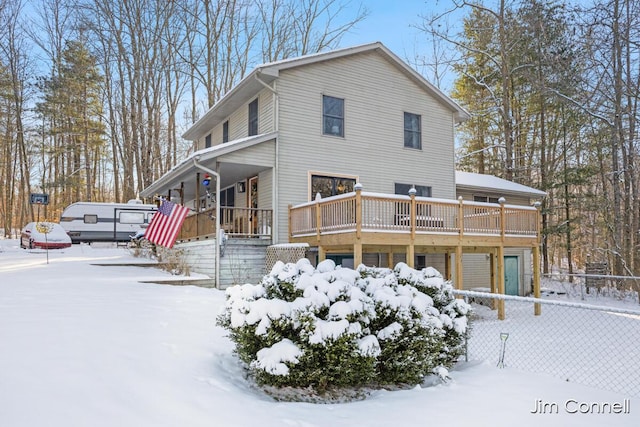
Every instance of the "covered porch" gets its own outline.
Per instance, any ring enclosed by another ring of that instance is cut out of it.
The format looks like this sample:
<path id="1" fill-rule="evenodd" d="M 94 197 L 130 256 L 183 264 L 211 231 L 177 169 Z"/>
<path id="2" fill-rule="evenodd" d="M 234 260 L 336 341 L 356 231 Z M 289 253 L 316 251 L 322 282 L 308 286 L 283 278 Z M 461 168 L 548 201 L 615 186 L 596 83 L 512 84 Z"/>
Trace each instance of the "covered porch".
<path id="1" fill-rule="evenodd" d="M 534 297 L 540 297 L 540 273 L 539 268 L 540 222 L 538 209 L 530 206 L 508 205 L 503 198 L 499 204 L 419 197 L 411 193 L 407 196 L 362 192 L 362 185 L 357 185 L 354 192 L 289 207 L 289 240 L 293 243 L 305 243 L 318 248 L 318 259 L 323 260 L 330 253 L 353 253 L 355 267 L 363 261 L 363 253 L 382 253 L 387 255 L 387 264 L 392 266 L 394 253 L 404 253 L 407 264 L 413 267 L 416 253 L 442 253 L 445 257 L 445 276 L 453 281 L 457 289 L 463 289 L 463 253 L 487 253 L 490 258 L 491 292 L 505 294 L 504 261 L 505 247 L 530 248 L 532 252 Z M 498 303 L 498 318 L 504 319 L 504 301 Z M 540 314 L 540 305 L 535 304 L 535 315 Z M 455 262 L 452 266 L 452 254 Z"/>
<path id="2" fill-rule="evenodd" d="M 147 199 L 157 200 L 163 198 L 180 204 L 190 209 L 190 213 L 187 217 L 178 236 L 178 241 L 190 241 L 215 238 L 217 226 L 229 237 L 257 237 L 271 240 L 274 233 L 272 186 L 272 172 L 275 166 L 275 141 L 278 133 L 269 133 L 240 139 L 200 150 L 193 153 L 141 192 L 141 196 Z"/>

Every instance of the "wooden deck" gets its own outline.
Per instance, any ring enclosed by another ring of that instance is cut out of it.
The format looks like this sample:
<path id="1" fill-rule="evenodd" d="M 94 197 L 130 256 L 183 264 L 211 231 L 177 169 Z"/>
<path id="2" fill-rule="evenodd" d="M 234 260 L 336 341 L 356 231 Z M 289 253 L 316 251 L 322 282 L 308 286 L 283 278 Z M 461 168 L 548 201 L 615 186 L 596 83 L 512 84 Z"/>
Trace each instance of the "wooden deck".
<path id="1" fill-rule="evenodd" d="M 319 259 L 324 259 L 327 253 L 353 253 L 355 266 L 362 263 L 362 253 L 386 253 L 391 266 L 394 253 L 405 253 L 407 265 L 413 266 L 415 253 L 442 253 L 447 255 L 447 270 L 444 275 L 451 279 L 450 255 L 455 254 L 455 286 L 462 290 L 462 253 L 487 253 L 491 256 L 493 268 L 491 275 L 492 290 L 504 294 L 504 249 L 508 247 L 531 248 L 533 257 L 534 296 L 539 297 L 539 261 L 540 225 L 539 211 L 534 207 L 516 205 L 483 203 L 419 197 L 370 193 L 358 189 L 354 192 L 318 200 L 289 208 L 289 240 L 293 243 L 305 243 L 318 247 Z M 504 303 L 502 303 L 497 316 L 504 318 Z"/>

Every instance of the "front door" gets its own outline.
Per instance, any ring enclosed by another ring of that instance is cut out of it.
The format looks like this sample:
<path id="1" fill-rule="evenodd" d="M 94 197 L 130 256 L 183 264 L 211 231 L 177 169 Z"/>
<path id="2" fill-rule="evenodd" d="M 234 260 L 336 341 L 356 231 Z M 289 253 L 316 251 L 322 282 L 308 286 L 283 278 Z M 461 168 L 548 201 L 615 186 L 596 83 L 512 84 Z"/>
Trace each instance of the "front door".
<path id="1" fill-rule="evenodd" d="M 505 256 L 504 259 L 505 290 L 505 295 L 519 295 L 519 281 L 518 256 Z"/>

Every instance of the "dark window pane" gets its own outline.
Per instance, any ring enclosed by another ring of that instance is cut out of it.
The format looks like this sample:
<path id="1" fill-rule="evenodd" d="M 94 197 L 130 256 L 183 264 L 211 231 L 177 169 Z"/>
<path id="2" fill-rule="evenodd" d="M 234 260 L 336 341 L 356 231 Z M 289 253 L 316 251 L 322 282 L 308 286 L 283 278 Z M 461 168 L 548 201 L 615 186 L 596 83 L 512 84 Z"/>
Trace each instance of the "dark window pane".
<path id="1" fill-rule="evenodd" d="M 225 143 L 229 141 L 229 122 L 228 120 L 223 123 L 223 141 L 221 142 Z"/>
<path id="2" fill-rule="evenodd" d="M 395 183 L 395 194 L 402 195 L 408 195 L 410 190 L 414 185 L 409 184 Z M 415 185 L 416 192 L 416 196 L 423 197 L 431 197 L 432 192 L 430 191 L 432 190 L 430 186 Z"/>
<path id="3" fill-rule="evenodd" d="M 354 191 L 356 180 L 351 178 L 346 178 L 323 176 L 313 175 L 311 179 L 311 196 L 313 200 L 319 192 L 322 198 L 328 197 L 340 194 L 348 193 Z"/>
<path id="4" fill-rule="evenodd" d="M 324 134 L 339 136 L 343 136 L 342 126 L 343 122 L 342 119 L 340 119 L 329 117 L 325 117 L 324 122 Z"/>
<path id="5" fill-rule="evenodd" d="M 404 112 L 404 146 L 410 148 L 421 149 L 421 117 L 420 115 Z"/>
<path id="6" fill-rule="evenodd" d="M 211 146 L 211 134 L 208 134 L 205 138 L 205 148 L 210 148 Z"/>
<path id="7" fill-rule="evenodd" d="M 258 99 L 256 99 L 249 104 L 248 130 L 248 136 L 258 135 Z"/>
<path id="8" fill-rule="evenodd" d="M 343 99 L 327 96 L 323 96 L 323 134 L 327 135 L 344 136 L 344 101 Z"/>

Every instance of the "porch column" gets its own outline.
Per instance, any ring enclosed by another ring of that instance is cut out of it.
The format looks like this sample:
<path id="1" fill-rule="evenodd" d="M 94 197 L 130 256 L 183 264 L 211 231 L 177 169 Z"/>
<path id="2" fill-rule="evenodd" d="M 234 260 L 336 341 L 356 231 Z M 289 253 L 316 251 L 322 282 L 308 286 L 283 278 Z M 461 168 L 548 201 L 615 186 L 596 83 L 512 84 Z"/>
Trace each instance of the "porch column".
<path id="1" fill-rule="evenodd" d="M 505 294 L 505 289 L 504 266 L 504 247 L 500 245 L 497 249 L 497 264 L 498 294 L 503 295 Z M 504 320 L 505 316 L 505 303 L 503 299 L 498 299 L 498 320 Z"/>
<path id="2" fill-rule="evenodd" d="M 392 250 L 391 251 L 387 253 L 387 266 L 388 268 L 392 268 L 394 267 L 393 262 L 394 264 L 394 254 Z"/>
<path id="3" fill-rule="evenodd" d="M 194 206 L 196 214 L 197 215 L 199 214 L 201 210 L 200 201 L 200 172 L 196 172 L 195 191 L 195 197 Z M 200 222 L 196 216 L 195 227 L 196 236 L 200 235 L 198 224 Z"/>

